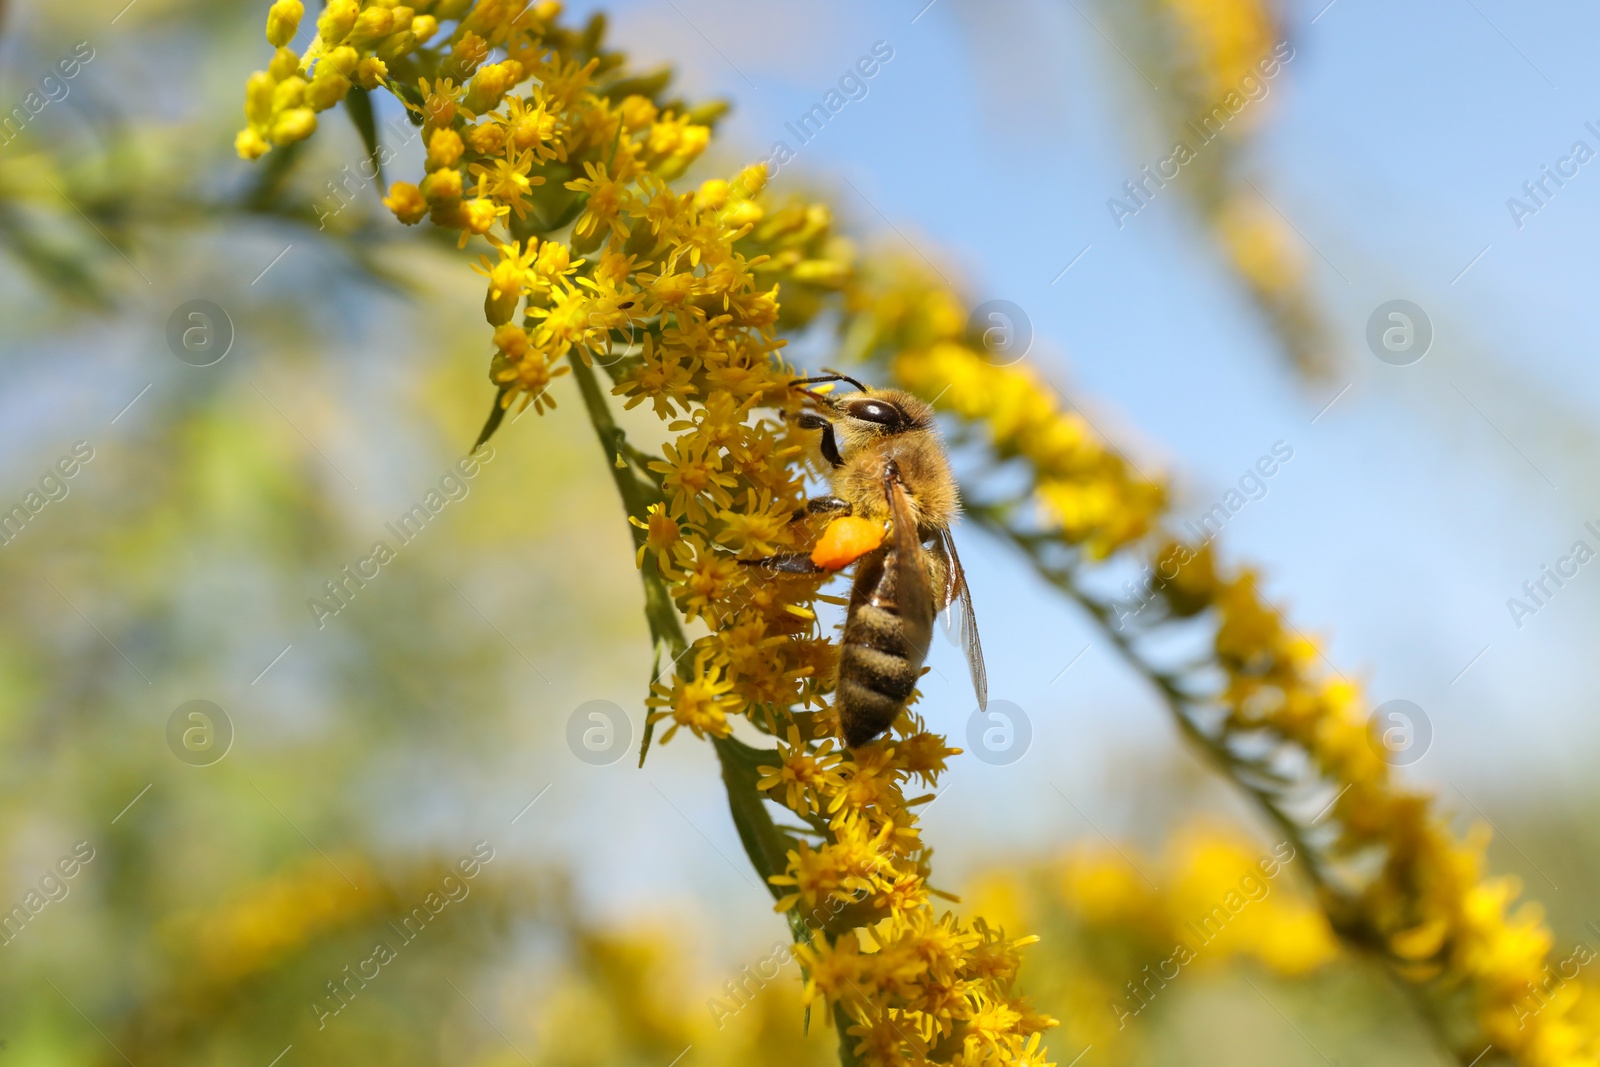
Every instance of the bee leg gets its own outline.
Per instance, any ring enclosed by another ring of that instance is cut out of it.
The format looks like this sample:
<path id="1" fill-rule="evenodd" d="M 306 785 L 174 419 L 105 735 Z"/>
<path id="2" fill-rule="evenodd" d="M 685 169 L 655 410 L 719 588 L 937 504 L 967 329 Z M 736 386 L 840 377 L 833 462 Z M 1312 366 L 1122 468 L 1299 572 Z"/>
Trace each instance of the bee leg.
<path id="1" fill-rule="evenodd" d="M 805 507 L 796 511 L 791 518 L 791 522 L 800 521 L 813 515 L 841 513 L 847 515 L 852 512 L 853 507 L 848 501 L 836 496 L 823 496 L 809 499 Z"/>
<path id="2" fill-rule="evenodd" d="M 820 449 L 825 460 L 836 469 L 844 464 L 839 450 L 832 423 L 827 419 L 813 413 L 801 413 L 796 418 L 796 424 L 803 429 L 822 429 Z"/>
<path id="3" fill-rule="evenodd" d="M 804 574 L 827 573 L 826 569 L 815 563 L 807 553 L 780 553 L 772 556 L 756 559 L 744 559 L 737 561 L 744 565 L 759 567 L 771 573 Z"/>

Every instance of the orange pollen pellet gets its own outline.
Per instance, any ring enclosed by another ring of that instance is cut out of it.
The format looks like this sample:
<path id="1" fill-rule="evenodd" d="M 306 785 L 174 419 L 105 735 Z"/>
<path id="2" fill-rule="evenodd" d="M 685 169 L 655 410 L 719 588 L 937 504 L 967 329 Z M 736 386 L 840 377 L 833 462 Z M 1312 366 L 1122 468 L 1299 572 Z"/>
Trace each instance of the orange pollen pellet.
<path id="1" fill-rule="evenodd" d="M 843 516 L 835 519 L 829 524 L 811 554 L 812 563 L 829 570 L 839 570 L 879 547 L 883 542 L 885 531 L 883 523 L 853 516 Z"/>

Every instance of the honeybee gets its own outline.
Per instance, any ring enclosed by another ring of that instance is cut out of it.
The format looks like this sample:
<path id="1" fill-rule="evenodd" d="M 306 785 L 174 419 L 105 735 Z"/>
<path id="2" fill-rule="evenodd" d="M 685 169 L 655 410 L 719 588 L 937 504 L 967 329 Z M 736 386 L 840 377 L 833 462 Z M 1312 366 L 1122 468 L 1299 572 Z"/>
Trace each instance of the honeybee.
<path id="1" fill-rule="evenodd" d="M 935 615 L 951 607 L 980 708 L 987 710 L 986 673 L 969 589 L 949 529 L 960 508 L 957 485 L 928 404 L 906 392 L 871 388 L 843 374 L 796 379 L 794 387 L 844 381 L 857 391 L 837 395 L 803 389 L 814 408 L 796 417 L 800 428 L 821 430 L 820 453 L 831 468 L 832 495 L 811 499 L 796 518 L 825 513 L 868 520 L 880 534 L 885 521 L 890 527 L 886 540 L 873 539 L 858 558 L 844 627 L 834 700 L 845 744 L 860 747 L 884 733 L 907 706 L 929 649 Z M 784 554 L 750 562 L 788 573 L 817 573 L 847 565 L 850 559 L 819 560 L 816 552 Z"/>

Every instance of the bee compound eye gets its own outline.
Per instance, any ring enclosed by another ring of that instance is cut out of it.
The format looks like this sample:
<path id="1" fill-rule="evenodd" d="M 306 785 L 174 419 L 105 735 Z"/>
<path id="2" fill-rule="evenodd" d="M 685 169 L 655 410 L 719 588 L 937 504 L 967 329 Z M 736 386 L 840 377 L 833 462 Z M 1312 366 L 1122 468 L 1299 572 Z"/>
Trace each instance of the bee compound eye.
<path id="1" fill-rule="evenodd" d="M 891 405 L 878 401 L 869 400 L 852 405 L 850 412 L 852 416 L 858 419 L 883 425 L 893 425 L 899 421 L 898 412 Z"/>

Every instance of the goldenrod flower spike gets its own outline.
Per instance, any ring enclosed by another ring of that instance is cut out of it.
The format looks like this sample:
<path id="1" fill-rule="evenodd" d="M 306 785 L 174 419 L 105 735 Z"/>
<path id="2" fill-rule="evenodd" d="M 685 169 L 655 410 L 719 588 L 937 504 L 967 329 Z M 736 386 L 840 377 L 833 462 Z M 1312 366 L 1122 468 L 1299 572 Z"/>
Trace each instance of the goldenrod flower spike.
<path id="1" fill-rule="evenodd" d="M 424 15 L 385 3 L 333 0 L 318 20 L 319 41 L 303 60 L 286 49 L 249 84 L 242 156 L 308 135 L 331 92 L 306 89 L 336 75 L 396 92 L 422 124 L 426 174 L 392 182 L 385 203 L 401 223 L 433 225 L 486 239 L 495 251 L 474 268 L 486 279 L 485 316 L 493 330 L 491 376 L 499 392 L 485 435 L 515 399 L 543 410 L 558 375 L 571 371 L 599 435 L 607 466 L 627 508 L 661 662 L 673 664 L 650 686 L 648 724 L 663 724 L 662 744 L 682 730 L 713 742 L 750 855 L 802 939 L 814 995 L 838 1006 L 842 1041 L 858 1063 L 1042 1062 L 1039 1033 L 1054 1022 L 1028 1009 L 1014 992 L 1016 950 L 1031 939 L 1008 940 L 993 924 L 936 912 L 924 847 L 906 784 L 933 789 L 955 751 L 910 713 L 883 744 L 851 753 L 838 749 L 827 701 L 837 649 L 816 623 L 817 578 L 771 579 L 738 560 L 809 548 L 816 532 L 790 519 L 803 502 L 805 442 L 788 417 L 797 401 L 776 328 L 814 317 L 851 276 L 850 248 L 831 233 L 831 212 L 816 204 L 768 205 L 762 167 L 678 193 L 668 184 L 706 148 L 716 107 L 679 110 L 636 78 L 625 95 L 604 91 L 621 77 L 621 57 L 598 49 L 596 33 L 579 34 L 555 24 L 556 5 L 486 0 L 469 5 L 435 2 Z M 611 419 L 597 364 L 629 407 L 647 403 L 674 436 L 655 458 L 633 449 Z M 846 523 L 820 549 L 837 566 L 884 532 Z M 837 944 L 861 964 L 846 992 L 820 964 Z M 774 748 L 753 750 L 730 737 L 739 717 L 776 739 Z M 787 806 L 804 828 L 798 836 L 774 824 L 760 797 Z M 272 41 L 286 45 L 289 8 L 274 14 Z M 710 633 L 689 645 L 683 622 L 702 621 Z M 508 58 L 483 65 L 497 46 Z"/>

